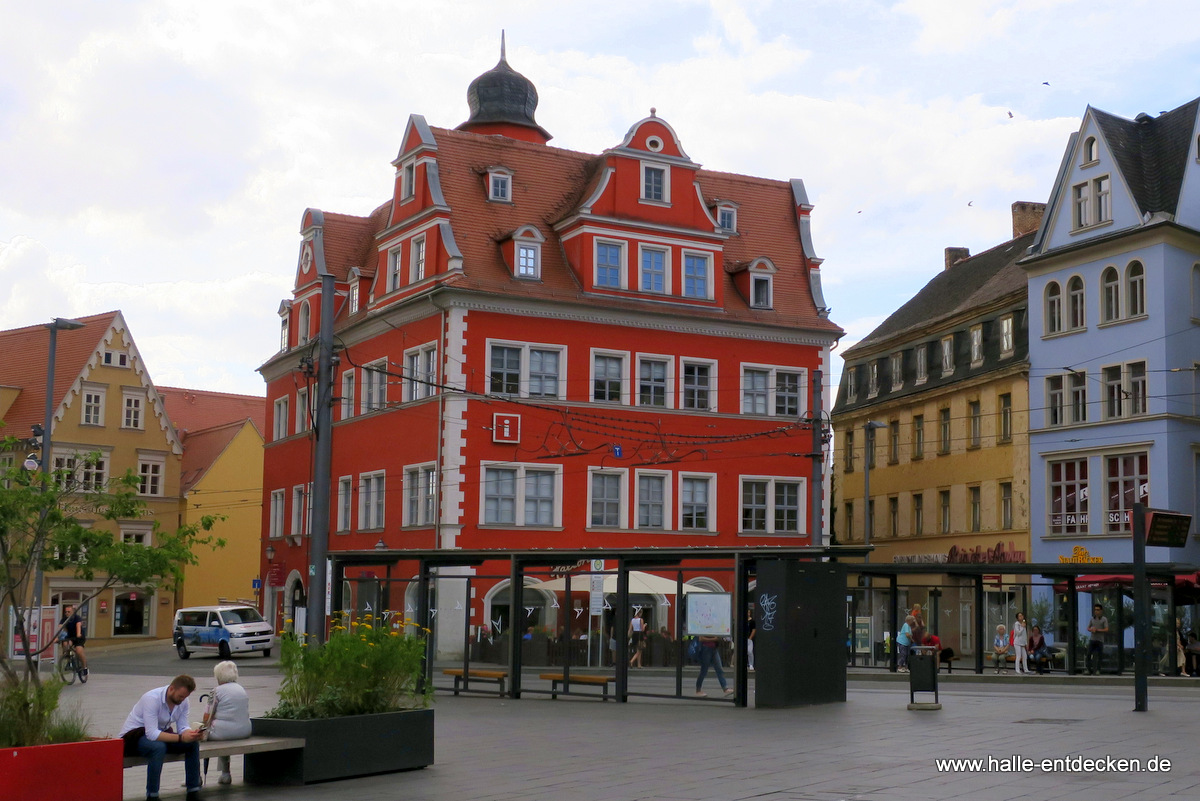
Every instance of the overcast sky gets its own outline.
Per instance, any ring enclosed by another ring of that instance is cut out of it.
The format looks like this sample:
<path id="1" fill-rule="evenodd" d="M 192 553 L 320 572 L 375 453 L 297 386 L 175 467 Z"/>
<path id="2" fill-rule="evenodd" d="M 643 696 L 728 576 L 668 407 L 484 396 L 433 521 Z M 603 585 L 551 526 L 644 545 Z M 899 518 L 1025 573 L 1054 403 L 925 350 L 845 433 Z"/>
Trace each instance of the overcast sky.
<path id="1" fill-rule="evenodd" d="M 559 147 L 595 153 L 613 145 L 652 107 L 676 129 L 689 155 L 707 168 L 779 179 L 803 178 L 814 206 L 813 232 L 833 320 L 847 330 L 839 351 L 863 337 L 942 268 L 943 248 L 959 244 L 977 253 L 1010 237 L 1010 203 L 1046 200 L 1066 142 L 1088 104 L 1126 117 L 1172 109 L 1200 94 L 1200 33 L 1194 0 L 686 0 L 578 2 L 567 0 L 409 0 L 195 2 L 58 0 L 46 3 L 0 0 L 0 330 L 120 308 L 157 384 L 256 394 L 265 392 L 256 368 L 278 349 L 278 306 L 292 285 L 304 207 L 364 215 L 391 195 L 394 159 L 408 114 L 421 113 L 434 126 L 453 127 L 467 119 L 467 84 L 498 60 L 500 29 L 507 29 L 508 63 L 535 83 L 541 97 L 536 117 Z"/>

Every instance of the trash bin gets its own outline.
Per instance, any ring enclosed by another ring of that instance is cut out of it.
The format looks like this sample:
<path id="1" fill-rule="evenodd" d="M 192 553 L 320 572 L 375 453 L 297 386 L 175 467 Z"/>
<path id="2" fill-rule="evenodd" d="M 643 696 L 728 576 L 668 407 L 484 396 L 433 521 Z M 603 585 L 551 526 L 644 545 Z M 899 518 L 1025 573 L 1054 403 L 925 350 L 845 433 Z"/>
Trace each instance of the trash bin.
<path id="1" fill-rule="evenodd" d="M 908 661 L 910 688 L 910 698 L 909 709 L 940 709 L 940 703 L 938 695 L 938 656 L 935 648 L 922 646 L 911 647 Z M 934 697 L 932 702 L 926 701 L 918 702 L 914 696 L 918 693 L 932 693 Z"/>

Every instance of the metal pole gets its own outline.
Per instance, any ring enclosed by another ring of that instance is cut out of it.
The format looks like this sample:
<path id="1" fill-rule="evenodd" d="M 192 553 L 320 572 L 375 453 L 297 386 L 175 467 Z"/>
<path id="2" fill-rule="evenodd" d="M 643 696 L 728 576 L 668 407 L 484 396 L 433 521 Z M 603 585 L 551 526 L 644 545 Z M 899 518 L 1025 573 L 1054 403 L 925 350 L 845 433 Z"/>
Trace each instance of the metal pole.
<path id="1" fill-rule="evenodd" d="M 823 462 L 824 458 L 823 425 L 822 372 L 817 368 L 811 372 L 811 394 L 810 413 L 812 441 L 811 456 L 813 461 L 810 484 L 810 544 L 826 544 L 824 533 L 822 514 L 823 510 Z"/>
<path id="2" fill-rule="evenodd" d="M 327 592 L 328 575 L 327 566 L 329 539 L 332 447 L 331 409 L 333 393 L 333 376 L 334 276 L 327 270 L 323 248 L 323 216 L 315 209 L 305 213 L 311 223 L 304 233 L 309 242 L 316 271 L 321 280 L 321 305 L 318 338 L 318 362 L 314 430 L 316 441 L 314 456 L 311 505 L 312 517 L 309 548 L 309 591 L 307 599 L 307 634 L 316 642 L 323 642 L 326 634 Z"/>
<path id="3" fill-rule="evenodd" d="M 1135 674 L 1134 678 L 1135 696 L 1135 711 L 1144 712 L 1148 710 L 1149 612 L 1150 598 L 1149 586 L 1146 573 L 1146 556 L 1145 507 L 1139 502 L 1134 502 L 1132 512 L 1134 623 L 1134 642 Z M 1120 624 L 1117 631 L 1121 631 Z"/>
<path id="4" fill-rule="evenodd" d="M 863 526 L 864 546 L 870 546 L 871 528 L 870 499 L 871 440 L 872 432 L 869 423 L 864 426 L 864 505 L 863 512 L 864 522 Z M 868 563 L 870 556 L 869 551 L 864 557 L 864 563 Z"/>

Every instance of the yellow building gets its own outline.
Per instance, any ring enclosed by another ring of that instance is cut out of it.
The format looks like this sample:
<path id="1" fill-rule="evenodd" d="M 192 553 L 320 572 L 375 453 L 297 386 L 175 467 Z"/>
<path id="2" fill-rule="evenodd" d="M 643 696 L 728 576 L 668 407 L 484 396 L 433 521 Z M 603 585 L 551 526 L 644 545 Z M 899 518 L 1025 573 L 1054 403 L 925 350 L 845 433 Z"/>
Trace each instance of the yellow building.
<path id="1" fill-rule="evenodd" d="M 259 578 L 262 520 L 263 440 L 261 433 L 266 404 L 263 397 L 164 387 L 160 389 L 168 415 L 179 433 L 184 448 L 181 487 L 184 523 L 195 523 L 204 515 L 222 515 L 224 519 L 213 532 L 226 541 L 225 548 L 200 554 L 199 564 L 187 567 L 180 591 L 179 606 L 211 605 L 222 600 L 241 599 L 260 607 L 261 592 L 253 584 Z"/>
<path id="2" fill-rule="evenodd" d="M 53 572 L 44 578 L 43 604 L 81 603 L 89 641 L 169 637 L 175 610 L 181 606 L 216 603 L 220 598 L 256 600 L 253 586 L 260 562 L 264 398 L 154 386 L 120 311 L 78 319 L 82 327 L 57 331 L 51 448 L 54 470 L 81 464 L 85 456 L 99 452 L 101 457 L 86 479 L 101 485 L 131 469 L 141 478 L 140 496 L 149 514 L 134 520 L 90 521 L 95 527 L 109 527 L 127 539 L 153 547 L 153 524 L 169 532 L 208 513 L 225 517 L 210 533 L 227 541 L 225 549 L 197 549 L 198 564 L 186 567 L 183 581 L 177 588 L 149 593 L 138 587 L 113 587 L 94 595 L 104 582 L 104 576 L 88 581 Z M 44 325 L 0 332 L 0 353 L 25 355 L 24 359 L 0 359 L 0 435 L 29 441 L 32 426 L 44 424 L 50 334 Z M 0 466 L 7 467 L 24 458 L 28 449 L 0 454 Z M 7 612 L 0 626 L 8 626 Z"/>
<path id="3" fill-rule="evenodd" d="M 86 456 L 99 453 L 99 461 L 87 469 L 84 481 L 101 485 L 131 470 L 141 478 L 139 494 L 149 513 L 139 519 L 89 521 L 92 525 L 111 529 L 127 540 L 153 547 L 153 525 L 173 530 L 180 524 L 180 478 L 183 450 L 120 311 L 80 318 L 81 328 L 58 331 L 52 403 L 51 451 L 52 469 L 80 469 Z M 29 440 L 32 426 L 44 424 L 50 335 L 46 325 L 35 326 L 0 332 L 0 353 L 22 356 L 0 360 L 0 384 L 6 388 L 0 404 L 0 435 Z M 105 590 L 81 607 L 90 640 L 169 637 L 175 606 L 173 592 L 146 593 L 141 587 L 114 587 Z M 76 603 L 94 594 L 103 584 L 103 577 L 88 581 L 53 572 L 44 578 L 42 602 L 54 605 Z M 8 463 L 25 454 L 5 454 Z"/>
<path id="4" fill-rule="evenodd" d="M 1028 562 L 1030 552 L 1029 497 L 1027 297 L 1024 272 L 1015 264 L 1026 252 L 1040 219 L 1042 204 L 1018 203 L 1013 206 L 1013 239 L 974 257 L 964 248 L 947 248 L 944 270 L 873 332 L 844 353 L 845 366 L 832 416 L 835 439 L 833 540 L 838 544 L 862 544 L 869 535 L 874 563 Z M 903 579 L 899 606 L 928 602 L 935 585 L 941 611 L 936 628 L 944 643 L 962 653 L 972 653 L 973 587 L 933 574 Z M 1006 620 L 1014 580 L 1000 574 L 987 595 L 988 619 Z"/>

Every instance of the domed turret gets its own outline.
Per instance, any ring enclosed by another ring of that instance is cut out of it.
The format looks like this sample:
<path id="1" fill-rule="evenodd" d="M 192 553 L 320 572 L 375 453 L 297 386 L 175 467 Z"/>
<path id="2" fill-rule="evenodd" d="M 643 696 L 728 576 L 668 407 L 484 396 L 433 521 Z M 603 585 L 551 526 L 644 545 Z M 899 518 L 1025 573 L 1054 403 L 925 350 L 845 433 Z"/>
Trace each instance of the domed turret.
<path id="1" fill-rule="evenodd" d="M 502 32 L 501 58 L 495 67 L 479 76 L 470 83 L 467 94 L 471 117 L 457 129 L 482 134 L 496 134 L 543 144 L 553 137 L 535 122 L 534 115 L 538 102 L 538 95 L 533 83 L 510 67 L 506 60 L 504 38 Z"/>

